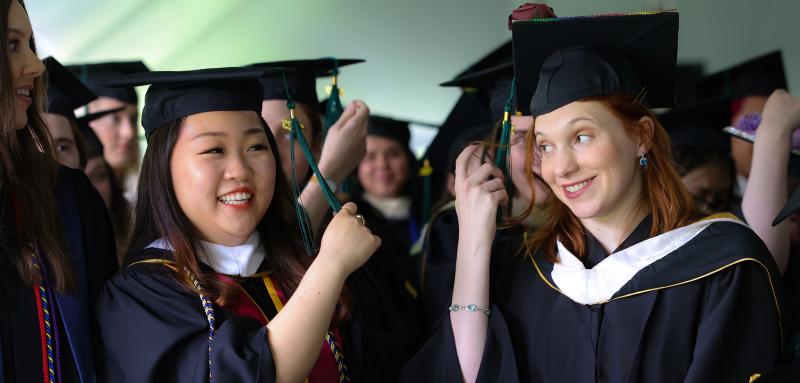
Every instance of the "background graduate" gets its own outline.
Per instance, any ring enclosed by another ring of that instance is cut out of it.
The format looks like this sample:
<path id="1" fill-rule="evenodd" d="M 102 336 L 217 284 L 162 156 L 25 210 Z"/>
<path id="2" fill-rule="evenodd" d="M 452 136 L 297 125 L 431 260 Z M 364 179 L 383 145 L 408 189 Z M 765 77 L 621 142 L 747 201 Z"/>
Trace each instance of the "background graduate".
<path id="1" fill-rule="evenodd" d="M 37 57 L 31 26 L 24 5 L 18 0 L 0 1 L 0 37 L 3 49 L 0 58 L 0 153 L 2 167 L 0 187 L 0 382 L 96 382 L 96 368 L 100 362 L 99 353 L 94 352 L 96 327 L 93 303 L 100 287 L 114 270 L 114 244 L 107 213 L 100 198 L 82 172 L 58 165 L 52 141 L 42 115 L 45 102 L 45 67 Z"/>
<path id="2" fill-rule="evenodd" d="M 323 234 L 320 252 L 310 259 L 304 250 L 294 213 L 294 204 L 273 135 L 261 118 L 262 90 L 257 79 L 265 70 L 232 68 L 177 72 L 154 72 L 115 80 L 117 87 L 150 84 L 142 120 L 149 144 L 144 158 L 131 248 L 126 266 L 105 286 L 98 303 L 104 349 L 109 358 L 104 380 L 161 381 L 299 382 L 308 377 L 309 382 L 381 381 L 394 379 L 405 357 L 403 325 L 388 300 L 368 275 L 356 271 L 381 243 L 355 215 L 355 204 L 345 204 Z"/>
<path id="3" fill-rule="evenodd" d="M 107 79 L 127 74 L 147 71 L 145 64 L 140 61 L 115 61 L 111 62 L 85 63 L 70 65 L 67 68 L 90 88 L 98 97 L 87 105 L 87 113 L 95 113 L 112 110 L 116 111 L 91 122 L 91 126 L 103 144 L 105 159 L 114 170 L 116 178 L 125 192 L 126 199 L 132 203 L 134 202 L 139 169 L 139 102 L 137 93 L 132 89 L 116 89 L 103 86 L 102 82 Z"/>
<path id="4" fill-rule="evenodd" d="M 460 228 L 456 277 L 450 316 L 426 345 L 406 367 L 400 380 L 566 382 L 604 381 L 663 382 L 744 381 L 776 364 L 781 350 L 780 294 L 771 287 L 778 272 L 767 250 L 755 234 L 734 217 L 699 219 L 692 199 L 672 166 L 667 134 L 643 102 L 646 88 L 650 107 L 669 106 L 674 99 L 672 82 L 677 46 L 678 14 L 666 13 L 600 16 L 514 22 L 513 31 L 518 100 L 528 100 L 535 127 L 528 139 L 528 158 L 540 150 L 542 176 L 552 191 L 553 205 L 548 222 L 536 232 L 528 243 L 532 252 L 521 258 L 507 290 L 497 292 L 497 282 L 489 280 L 490 251 L 498 205 L 508 200 L 498 169 L 473 158 L 474 146 L 464 151 L 457 161 L 456 202 Z"/>
<path id="5" fill-rule="evenodd" d="M 330 212 L 317 178 L 313 174 L 298 142 L 290 149 L 290 131 L 285 128 L 290 116 L 286 103 L 287 91 L 296 104 L 295 113 L 302 127 L 302 131 L 323 176 L 334 193 L 342 192 L 346 178 L 358 165 L 366 150 L 366 141 L 368 109 L 361 107 L 361 102 L 354 102 L 347 106 L 339 117 L 332 121 L 332 126 L 325 126 L 324 115 L 325 111 L 321 110 L 316 88 L 317 77 L 338 76 L 338 68 L 363 62 L 359 59 L 345 59 L 324 58 L 318 59 L 267 62 L 250 65 L 259 68 L 284 68 L 283 72 L 268 72 L 259 79 L 263 88 L 262 116 L 276 138 L 279 153 L 287 176 L 292 174 L 291 151 L 294 151 L 295 162 L 294 172 L 301 189 L 300 200 L 308 215 L 312 230 L 319 237 Z"/>
<path id="6" fill-rule="evenodd" d="M 508 280 L 501 275 L 508 271 L 507 261 L 514 259 L 523 248 L 523 238 L 526 232 L 534 229 L 541 223 L 536 220 L 541 216 L 549 190 L 541 179 L 538 165 L 526 164 L 525 155 L 525 138 L 534 125 L 532 117 L 512 112 L 509 117 L 513 127 L 507 149 L 508 169 L 504 179 L 511 179 L 506 185 L 513 200 L 502 213 L 501 229 L 497 234 L 492 246 L 492 254 L 497 266 L 492 270 L 494 280 Z M 450 148 L 451 175 L 448 175 L 448 186 L 455 194 L 455 162 L 458 155 L 473 142 L 481 141 L 487 144 L 478 146 L 476 154 L 486 162 L 494 162 L 499 148 L 502 131 L 505 106 L 512 94 L 513 67 L 510 42 L 491 52 L 472 66 L 473 70 L 441 85 L 446 86 L 458 86 L 480 95 L 495 122 L 486 126 L 468 129 L 455 139 Z M 455 273 L 459 228 L 455 203 L 451 202 L 437 211 L 426 228 L 419 260 L 419 296 L 422 326 L 427 336 L 446 311 L 451 298 Z M 542 18 L 556 17 L 552 9 L 542 4 L 528 4 L 528 11 Z M 519 9 L 512 14 L 512 18 L 518 17 Z M 483 63 L 492 63 L 490 67 L 483 67 Z M 531 201 L 535 194 L 537 200 Z"/>

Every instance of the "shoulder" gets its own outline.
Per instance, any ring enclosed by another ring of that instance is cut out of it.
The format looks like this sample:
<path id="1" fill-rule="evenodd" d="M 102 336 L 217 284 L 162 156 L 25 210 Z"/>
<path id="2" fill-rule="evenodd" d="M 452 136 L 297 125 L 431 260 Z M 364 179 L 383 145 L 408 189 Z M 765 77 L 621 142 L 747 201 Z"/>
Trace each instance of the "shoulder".
<path id="1" fill-rule="evenodd" d="M 163 295 L 168 292 L 175 293 L 188 293 L 179 282 L 179 277 L 171 251 L 150 248 L 138 251 L 131 255 L 126 262 L 120 269 L 107 283 L 104 289 L 104 296 L 111 292 L 125 292 L 134 295 L 146 295 L 150 294 Z"/>
<path id="2" fill-rule="evenodd" d="M 59 198 L 56 200 L 61 201 L 65 195 L 71 195 L 70 197 L 75 199 L 82 212 L 88 209 L 106 212 L 105 206 L 101 197 L 84 173 L 80 170 L 70 168 L 59 164 L 56 186 L 56 192 Z"/>
<path id="3" fill-rule="evenodd" d="M 734 218 L 713 221 L 701 232 L 686 245 L 703 253 L 710 252 L 719 256 L 723 256 L 731 262 L 739 260 L 752 258 L 761 262 L 768 263 L 774 266 L 774 262 L 767 247 L 754 231 L 742 221 Z"/>

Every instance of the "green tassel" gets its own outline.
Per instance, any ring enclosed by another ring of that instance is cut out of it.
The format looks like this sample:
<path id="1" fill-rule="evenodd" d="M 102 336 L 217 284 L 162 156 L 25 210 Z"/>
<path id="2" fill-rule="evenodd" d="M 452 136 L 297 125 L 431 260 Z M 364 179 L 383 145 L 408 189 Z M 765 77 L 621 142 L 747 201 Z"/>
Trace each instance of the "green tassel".
<path id="1" fill-rule="evenodd" d="M 300 226 L 301 235 L 306 253 L 312 257 L 315 251 L 314 249 L 313 238 L 310 222 L 306 211 L 300 202 L 300 196 L 301 192 L 299 183 L 296 172 L 296 162 L 294 150 L 290 150 L 292 191 L 295 203 L 296 218 Z M 290 148 L 294 147 L 295 136 L 292 132 L 290 135 Z M 292 122 L 292 130 L 294 130 L 294 122 Z"/>
<path id="2" fill-rule="evenodd" d="M 338 68 L 338 60 L 335 58 L 331 58 L 334 63 L 331 91 L 324 113 L 324 119 L 322 135 L 323 139 L 326 136 L 329 129 L 332 125 L 336 123 L 343 113 L 343 107 L 340 98 L 340 92 L 337 84 L 339 71 Z"/>
<path id="3" fill-rule="evenodd" d="M 341 205 L 328 185 L 320 171 L 301 129 L 300 124 L 295 115 L 295 103 L 291 100 L 287 100 L 287 107 L 290 112 L 292 131 L 291 136 L 297 140 L 310 167 L 318 180 L 324 196 L 334 213 L 337 213 L 341 209 Z"/>
<path id="4" fill-rule="evenodd" d="M 509 199 L 510 195 L 511 180 L 509 168 L 509 149 L 512 126 L 510 118 L 513 106 L 513 96 L 515 92 L 515 77 L 512 81 L 510 94 L 504 106 L 504 113 L 500 138 L 495 155 L 495 164 L 502 172 L 505 178 L 506 188 L 509 192 Z M 504 216 L 503 209 L 498 209 L 498 222 L 500 222 L 502 217 Z"/>
<path id="5" fill-rule="evenodd" d="M 290 113 L 290 124 L 291 128 L 290 137 L 290 147 L 293 148 L 296 139 L 302 150 L 305 158 L 318 180 L 324 196 L 334 213 L 338 213 L 341 208 L 341 205 L 327 184 L 319 169 L 304 135 L 300 124 L 296 117 L 296 106 L 289 92 L 285 76 L 285 72 L 281 71 L 283 78 L 284 86 L 287 102 L 287 108 Z M 296 162 L 294 150 L 290 150 L 291 174 L 291 178 L 293 194 L 295 201 L 296 214 L 300 227 L 304 245 L 306 252 L 310 255 L 314 254 L 314 249 L 312 229 L 307 214 L 300 201 L 301 188 L 296 172 Z"/>

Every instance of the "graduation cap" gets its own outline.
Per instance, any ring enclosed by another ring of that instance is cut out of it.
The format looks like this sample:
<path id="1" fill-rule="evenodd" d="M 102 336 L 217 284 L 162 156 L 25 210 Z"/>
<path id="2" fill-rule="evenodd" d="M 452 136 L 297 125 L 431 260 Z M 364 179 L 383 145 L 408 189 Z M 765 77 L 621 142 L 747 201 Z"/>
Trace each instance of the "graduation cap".
<path id="1" fill-rule="evenodd" d="M 675 108 L 658 116 L 659 121 L 669 134 L 672 140 L 673 147 L 715 151 L 715 152 L 730 153 L 729 142 L 723 130 L 729 123 L 730 119 L 729 97 L 720 97 L 713 99 L 700 101 L 693 104 Z"/>
<path id="2" fill-rule="evenodd" d="M 665 12 L 647 12 L 562 18 L 538 19 L 514 22 L 512 27 L 517 107 L 525 115 L 539 116 L 583 98 L 621 93 L 629 93 L 641 98 L 646 95 L 649 107 L 671 107 L 675 99 L 674 84 L 677 50 L 678 12 Z"/>
<path id="3" fill-rule="evenodd" d="M 136 86 L 149 85 L 145 98 L 145 104 L 142 115 L 142 125 L 145 131 L 145 135 L 148 140 L 154 130 L 163 125 L 190 115 L 212 111 L 254 111 L 260 116 L 262 101 L 262 91 L 258 78 L 264 74 L 265 69 L 247 68 L 215 68 L 185 71 L 158 71 L 133 74 L 103 81 L 102 86 L 114 88 L 131 88 Z"/>
<path id="4" fill-rule="evenodd" d="M 508 40 L 501 45 L 491 51 L 457 75 L 456 78 L 462 77 L 466 75 L 487 69 L 510 62 L 513 58 L 512 45 L 512 41 Z"/>
<path id="5" fill-rule="evenodd" d="M 382 116 L 370 115 L 368 119 L 368 124 L 367 131 L 368 135 L 374 135 L 394 140 L 400 142 L 404 148 L 408 149 L 410 140 L 410 136 L 409 123 L 406 121 L 402 121 Z"/>
<path id="6" fill-rule="evenodd" d="M 81 133 L 85 155 L 85 160 L 103 156 L 104 150 L 101 142 L 89 124 L 93 121 L 109 114 L 116 113 L 126 108 L 123 107 L 97 112 L 85 115 L 76 119 L 77 124 Z"/>
<path id="7" fill-rule="evenodd" d="M 321 132 L 324 137 L 330 127 L 336 122 L 343 112 L 343 108 L 339 99 L 339 90 L 337 82 L 340 67 L 364 62 L 365 60 L 357 59 L 319 58 L 321 59 L 290 60 L 267 62 L 252 64 L 248 67 L 265 68 L 281 68 L 285 70 L 279 75 L 270 72 L 260 79 L 263 87 L 263 100 L 286 100 L 286 88 L 294 101 L 309 106 L 315 113 L 324 114 L 323 131 Z M 319 99 L 316 90 L 316 81 L 317 77 L 333 77 L 329 100 L 322 113 L 318 111 Z"/>
<path id="8" fill-rule="evenodd" d="M 695 103 L 698 99 L 696 94 L 697 90 L 697 85 L 704 75 L 704 65 L 700 63 L 677 63 L 675 74 L 676 106 L 683 106 Z"/>
<path id="9" fill-rule="evenodd" d="M 457 86 L 470 91 L 473 90 L 477 91 L 483 95 L 487 101 L 492 121 L 497 121 L 502 120 L 505 104 L 511 93 L 511 85 L 513 77 L 513 64 L 510 59 L 506 62 L 502 63 L 498 65 L 466 74 L 447 82 L 441 83 L 440 86 L 447 87 Z"/>
<path id="10" fill-rule="evenodd" d="M 111 88 L 102 84 L 106 80 L 116 78 L 131 74 L 150 71 L 142 61 L 127 61 L 125 62 L 109 62 L 85 64 L 79 64 L 67 66 L 69 70 L 93 91 L 97 96 L 113 98 L 131 104 L 138 104 L 138 98 L 134 88 Z"/>
<path id="11" fill-rule="evenodd" d="M 775 90 L 781 88 L 786 89 L 787 85 L 781 51 L 774 51 L 739 64 L 711 75 L 699 82 L 697 86 L 697 94 L 699 98 L 708 98 L 720 96 L 728 96 L 734 100 L 749 96 L 768 96 Z"/>
<path id="12" fill-rule="evenodd" d="M 61 115 L 71 120 L 75 120 L 74 110 L 96 99 L 97 95 L 88 88 L 77 78 L 53 57 L 48 57 L 43 60 L 47 73 L 47 105 L 46 112 Z"/>

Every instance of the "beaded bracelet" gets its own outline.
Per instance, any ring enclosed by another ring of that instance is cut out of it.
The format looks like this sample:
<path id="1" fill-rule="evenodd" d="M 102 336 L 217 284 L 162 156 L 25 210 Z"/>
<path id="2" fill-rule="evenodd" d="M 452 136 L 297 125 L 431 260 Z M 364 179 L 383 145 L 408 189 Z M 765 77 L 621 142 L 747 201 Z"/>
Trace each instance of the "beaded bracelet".
<path id="1" fill-rule="evenodd" d="M 491 313 L 491 309 L 484 307 L 480 307 L 474 304 L 470 304 L 465 306 L 456 304 L 452 304 L 452 305 L 448 307 L 448 310 L 452 312 L 457 312 L 462 310 L 466 310 L 468 312 L 480 312 L 485 314 L 490 317 Z"/>

